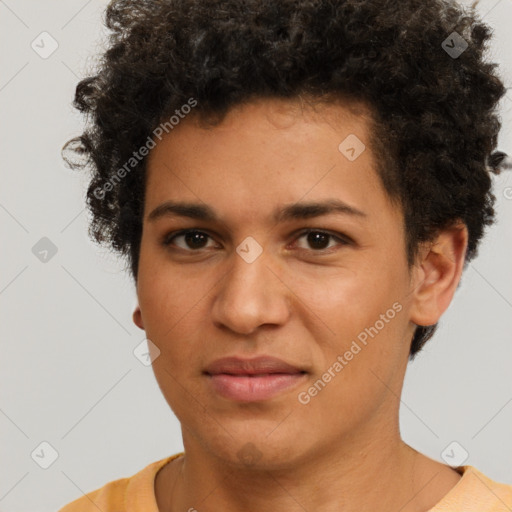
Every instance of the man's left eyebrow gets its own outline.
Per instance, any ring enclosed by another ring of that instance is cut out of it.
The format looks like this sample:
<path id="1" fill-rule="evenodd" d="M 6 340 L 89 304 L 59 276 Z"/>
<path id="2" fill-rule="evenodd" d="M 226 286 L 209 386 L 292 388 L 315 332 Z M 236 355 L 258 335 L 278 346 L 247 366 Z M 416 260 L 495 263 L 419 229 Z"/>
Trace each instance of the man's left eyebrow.
<path id="1" fill-rule="evenodd" d="M 338 199 L 329 199 L 324 201 L 314 202 L 304 202 L 287 205 L 274 211 L 273 218 L 276 223 L 280 223 L 292 220 L 308 219 L 331 214 L 340 214 L 364 218 L 368 216 L 366 213 Z M 152 221 L 162 217 L 168 217 L 177 216 L 212 222 L 218 221 L 219 218 L 214 209 L 207 205 L 196 203 L 167 201 L 158 206 L 148 215 L 147 220 Z"/>
<path id="2" fill-rule="evenodd" d="M 283 222 L 289 220 L 295 220 L 306 219 L 335 213 L 364 218 L 368 216 L 366 213 L 338 199 L 329 199 L 318 202 L 305 202 L 288 205 L 275 212 L 274 217 L 275 222 Z"/>

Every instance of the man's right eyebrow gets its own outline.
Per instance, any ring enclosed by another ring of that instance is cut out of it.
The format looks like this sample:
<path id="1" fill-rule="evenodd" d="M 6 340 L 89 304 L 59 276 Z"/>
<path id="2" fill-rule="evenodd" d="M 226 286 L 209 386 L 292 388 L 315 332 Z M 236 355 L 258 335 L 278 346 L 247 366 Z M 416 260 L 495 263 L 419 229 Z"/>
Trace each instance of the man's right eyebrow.
<path id="1" fill-rule="evenodd" d="M 150 221 L 154 221 L 160 218 L 176 216 L 186 217 L 198 220 L 210 221 L 213 222 L 219 220 L 213 209 L 208 206 L 195 203 L 178 202 L 170 201 L 166 201 L 158 206 L 148 215 L 147 220 Z"/>

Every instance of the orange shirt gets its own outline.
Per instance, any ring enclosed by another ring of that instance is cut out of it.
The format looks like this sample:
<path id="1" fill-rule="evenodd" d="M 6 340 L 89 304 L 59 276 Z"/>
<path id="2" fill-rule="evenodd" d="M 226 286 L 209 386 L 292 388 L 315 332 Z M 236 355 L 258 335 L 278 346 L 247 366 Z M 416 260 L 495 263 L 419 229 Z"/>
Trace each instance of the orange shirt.
<path id="1" fill-rule="evenodd" d="M 154 491 L 154 483 L 156 474 L 164 465 L 183 454 L 182 452 L 152 463 L 131 477 L 123 478 L 111 482 L 100 488 L 81 497 L 61 508 L 58 512 L 114 512 L 159 512 Z M 510 512 L 512 508 L 512 485 L 495 482 L 471 466 L 461 466 L 456 470 L 463 475 L 458 482 L 443 498 L 437 505 L 432 508 L 427 512 Z"/>

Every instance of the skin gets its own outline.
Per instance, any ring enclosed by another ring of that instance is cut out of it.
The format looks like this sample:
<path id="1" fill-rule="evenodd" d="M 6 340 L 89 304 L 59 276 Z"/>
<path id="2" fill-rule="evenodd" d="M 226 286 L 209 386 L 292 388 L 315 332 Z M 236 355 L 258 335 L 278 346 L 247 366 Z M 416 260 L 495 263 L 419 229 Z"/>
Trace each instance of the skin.
<path id="1" fill-rule="evenodd" d="M 422 246 L 415 266 L 407 267 L 402 211 L 386 194 L 375 171 L 375 163 L 369 143 L 370 113 L 363 105 L 335 103 L 326 108 L 289 100 L 261 99 L 232 109 L 222 123 L 213 128 L 201 125 L 191 114 L 157 144 L 148 159 L 142 239 L 137 280 L 138 306 L 132 318 L 161 352 L 152 364 L 160 389 L 181 424 L 186 455 L 168 464 L 156 475 L 155 490 L 159 511 L 259 511 L 271 508 L 275 511 L 425 511 L 434 506 L 461 478 L 456 471 L 415 451 L 401 440 L 399 429 L 399 404 L 414 326 L 435 324 L 450 304 L 461 275 L 467 242 L 467 228 L 460 224 L 441 232 L 436 240 Z M 263 354 L 278 357 L 308 372 L 301 383 L 264 402 L 235 402 L 215 394 L 202 372 L 207 364 L 226 356 L 254 357 Z M 355 339 L 398 302 L 402 308 L 307 404 L 299 403 L 298 394 L 309 389 L 348 350 Z M 319 201 L 338 198 L 366 215 L 332 214 L 277 223 L 270 217 L 275 208 L 304 201 Z M 149 214 L 167 200 L 208 204 L 220 217 L 214 222 L 169 215 L 150 220 Z M 349 134 L 354 134 L 367 145 L 359 157 L 350 162 L 337 147 Z M 264 250 L 256 260 L 249 264 L 235 250 L 250 235 Z M 180 236 L 166 246 L 162 242 L 166 235 L 191 227 L 207 234 L 197 242 Z M 348 244 L 327 236 L 316 243 L 300 232 L 309 227 L 351 239 Z M 239 456 L 240 449 L 253 453 L 252 462 Z"/>

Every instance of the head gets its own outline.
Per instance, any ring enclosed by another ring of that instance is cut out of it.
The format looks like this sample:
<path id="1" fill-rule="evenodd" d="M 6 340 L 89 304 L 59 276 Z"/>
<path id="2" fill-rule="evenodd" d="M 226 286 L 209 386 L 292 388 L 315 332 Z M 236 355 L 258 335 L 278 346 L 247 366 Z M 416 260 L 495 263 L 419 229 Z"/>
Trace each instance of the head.
<path id="1" fill-rule="evenodd" d="M 106 24 L 110 31 L 109 46 L 96 73 L 78 84 L 74 105 L 91 120 L 83 134 L 67 144 L 68 160 L 93 171 L 87 197 L 92 216 L 91 235 L 124 255 L 135 282 L 140 306 L 133 318 L 162 352 L 153 364 L 159 384 L 178 417 L 197 434 L 202 427 L 180 385 L 222 419 L 230 433 L 217 432 L 219 438 L 234 436 L 252 438 L 241 416 L 233 417 L 233 403 L 219 401 L 204 387 L 201 370 L 215 358 L 235 354 L 270 354 L 293 361 L 305 371 L 304 390 L 328 372 L 334 382 L 320 392 L 307 392 L 293 406 L 322 432 L 322 416 L 334 399 L 347 414 L 329 427 L 331 436 L 379 416 L 390 398 L 382 381 L 399 389 L 407 361 L 420 351 L 450 303 L 465 265 L 476 256 L 479 243 L 494 214 L 490 172 L 499 172 L 500 159 L 494 152 L 500 125 L 495 109 L 506 88 L 483 55 L 491 32 L 472 11 L 441 0 L 380 1 L 182 1 L 138 2 L 114 0 L 106 10 Z M 455 59 L 441 45 L 454 31 L 469 44 Z M 270 431 L 283 411 L 274 403 L 261 417 L 258 432 Z M 336 200 L 344 204 L 339 213 L 326 213 L 310 204 Z M 300 424 L 274 437 L 276 444 L 301 435 Z M 345 354 L 351 359 L 345 367 L 336 357 Z M 177 232 L 193 228 L 199 233 L 178 236 Z M 189 204 L 186 208 L 169 207 L 169 202 Z M 322 442 L 312 439 L 306 450 Z M 289 405 L 289 394 L 278 405 Z M 287 206 L 289 215 L 276 215 Z M 309 235 L 297 231 L 314 227 Z M 368 369 L 375 375 L 369 384 Z"/>

